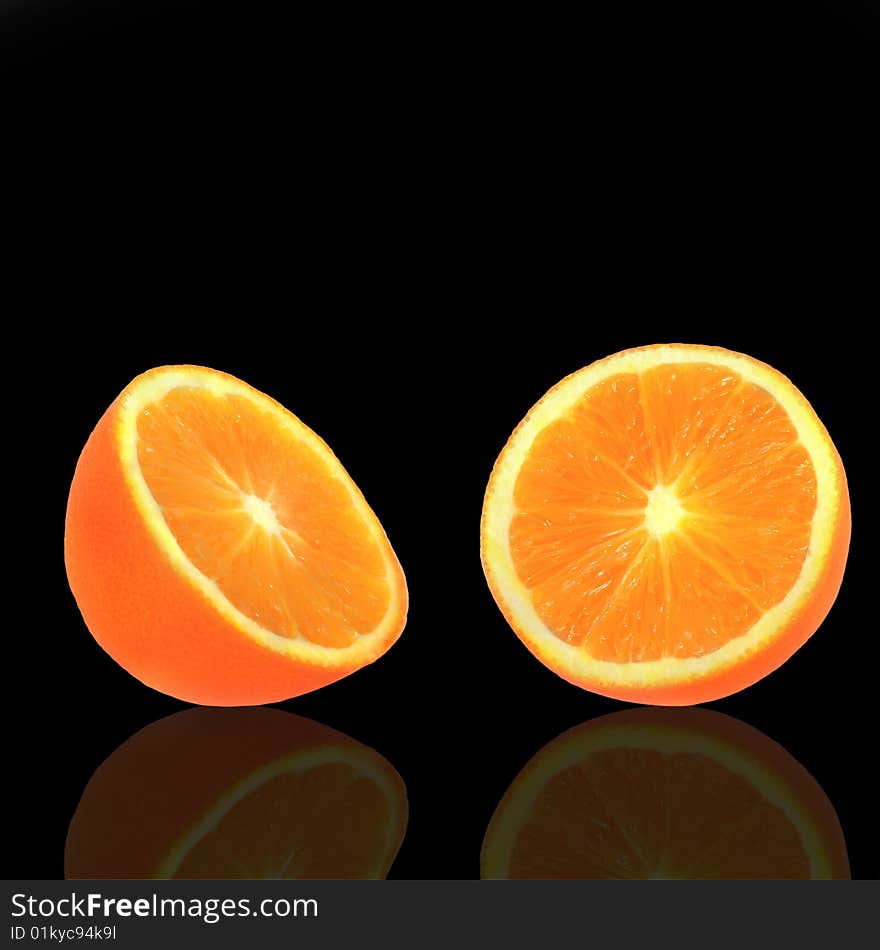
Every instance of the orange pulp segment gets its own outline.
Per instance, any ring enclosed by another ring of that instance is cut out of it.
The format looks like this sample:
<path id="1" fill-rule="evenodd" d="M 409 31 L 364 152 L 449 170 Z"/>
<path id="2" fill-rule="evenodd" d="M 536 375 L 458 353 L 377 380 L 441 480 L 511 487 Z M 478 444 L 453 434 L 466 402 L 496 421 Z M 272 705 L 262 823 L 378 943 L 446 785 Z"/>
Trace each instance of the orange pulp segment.
<path id="1" fill-rule="evenodd" d="M 332 647 L 351 646 L 360 634 L 377 628 L 389 605 L 389 586 L 385 564 L 371 526 L 354 504 L 349 486 L 334 471 L 334 459 L 305 440 L 293 437 L 287 418 L 248 397 L 231 392 L 217 393 L 199 386 L 178 386 L 143 408 L 137 417 L 138 459 L 141 473 L 167 524 L 190 563 L 216 586 L 237 609 L 272 634 Z"/>
<path id="2" fill-rule="evenodd" d="M 517 512 L 509 529 L 513 561 L 545 624 L 567 642 L 584 647 L 596 659 L 623 661 L 702 656 L 749 629 L 761 614 L 781 600 L 801 571 L 806 556 L 816 501 L 816 480 L 812 465 L 787 414 L 767 392 L 728 369 L 711 365 L 670 363 L 636 373 L 618 373 L 589 390 L 568 414 L 547 426 L 535 440 L 514 487 Z M 724 434 L 713 441 L 711 427 Z"/>

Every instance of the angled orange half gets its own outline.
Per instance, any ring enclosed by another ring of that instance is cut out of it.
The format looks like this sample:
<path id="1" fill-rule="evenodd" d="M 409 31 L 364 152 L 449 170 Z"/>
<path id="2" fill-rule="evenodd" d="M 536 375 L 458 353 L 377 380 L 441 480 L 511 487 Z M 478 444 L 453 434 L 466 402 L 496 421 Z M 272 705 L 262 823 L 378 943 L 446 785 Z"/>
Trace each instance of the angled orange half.
<path id="1" fill-rule="evenodd" d="M 784 375 L 753 358 L 717 347 L 690 345 L 656 345 L 616 353 L 565 378 L 544 396 L 517 427 L 495 464 L 485 496 L 481 529 L 482 562 L 492 593 L 514 631 L 540 660 L 565 679 L 590 690 L 619 699 L 663 705 L 693 704 L 716 699 L 751 685 L 784 662 L 813 634 L 830 609 L 841 583 L 850 537 L 850 508 L 844 468 L 829 435 L 805 398 Z"/>
<path id="2" fill-rule="evenodd" d="M 153 722 L 125 742 L 97 769 L 83 792 L 68 830 L 64 856 L 65 876 L 71 879 L 375 879 L 385 878 L 404 837 L 408 812 L 405 786 L 395 769 L 377 752 L 326 726 L 274 708 L 218 709 L 200 708 L 185 711 Z"/>
<path id="3" fill-rule="evenodd" d="M 281 701 L 330 683 L 379 658 L 399 636 L 406 620 L 407 592 L 403 571 L 377 518 L 333 452 L 316 434 L 277 402 L 230 375 L 198 366 L 158 367 L 136 378 L 107 410 L 89 439 L 78 462 L 69 495 L 65 534 L 65 560 L 70 584 L 89 630 L 109 654 L 146 685 L 188 701 L 217 706 Z"/>
<path id="4" fill-rule="evenodd" d="M 514 780 L 491 819 L 481 853 L 481 877 L 497 879 L 849 879 L 849 863 L 844 837 L 834 808 L 817 782 L 787 751 L 754 728 L 730 717 L 704 709 L 640 708 L 600 717 L 567 731 L 539 751 Z"/>

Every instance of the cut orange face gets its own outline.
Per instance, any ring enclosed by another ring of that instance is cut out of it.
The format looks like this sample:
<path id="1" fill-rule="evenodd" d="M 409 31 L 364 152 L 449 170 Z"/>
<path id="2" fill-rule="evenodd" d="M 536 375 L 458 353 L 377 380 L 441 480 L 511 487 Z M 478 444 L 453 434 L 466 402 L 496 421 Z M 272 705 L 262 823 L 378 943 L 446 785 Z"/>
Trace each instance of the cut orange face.
<path id="1" fill-rule="evenodd" d="M 802 394 L 781 373 L 747 356 L 710 346 L 658 345 L 620 352 L 569 376 L 548 392 L 520 423 L 497 460 L 485 495 L 481 531 L 482 564 L 494 597 L 516 633 L 541 661 L 567 680 L 595 692 L 624 700 L 667 705 L 690 704 L 717 699 L 756 682 L 790 657 L 816 630 L 834 601 L 842 579 L 850 537 L 850 507 L 844 469 L 828 433 Z"/>
<path id="2" fill-rule="evenodd" d="M 70 584 L 90 631 L 109 654 L 146 685 L 188 701 L 214 705 L 258 704 L 283 700 L 335 681 L 381 656 L 398 637 L 406 621 L 407 591 L 403 572 L 375 514 L 331 450 L 317 435 L 274 400 L 227 374 L 192 365 L 155 368 L 134 380 L 106 412 L 83 449 L 70 490 L 65 533 L 65 560 Z"/>
<path id="3" fill-rule="evenodd" d="M 407 823 L 406 790 L 398 774 L 381 755 L 330 728 L 277 709 L 190 709 L 150 724 L 118 748 L 97 770 L 82 795 L 69 828 L 65 851 L 65 877 L 79 879 L 384 879 L 400 846 Z"/>
<path id="4" fill-rule="evenodd" d="M 481 864 L 483 878 L 516 879 L 836 879 L 849 877 L 848 855 L 837 815 L 820 786 L 783 748 L 756 730 L 728 716 L 704 709 L 633 709 L 592 720 L 561 735 L 540 751 L 514 780 L 492 818 L 484 840 Z"/>

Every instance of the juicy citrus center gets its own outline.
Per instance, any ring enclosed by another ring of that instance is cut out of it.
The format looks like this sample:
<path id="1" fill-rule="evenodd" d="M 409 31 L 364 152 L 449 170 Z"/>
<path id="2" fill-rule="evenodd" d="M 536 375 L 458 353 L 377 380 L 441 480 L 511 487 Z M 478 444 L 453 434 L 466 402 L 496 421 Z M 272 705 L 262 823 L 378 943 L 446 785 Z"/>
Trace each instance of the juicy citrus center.
<path id="1" fill-rule="evenodd" d="M 672 487 L 664 485 L 658 485 L 648 492 L 648 500 L 645 509 L 645 528 L 656 537 L 661 537 L 677 529 L 684 514 L 684 510 L 675 491 Z"/>
<path id="2" fill-rule="evenodd" d="M 254 523 L 268 533 L 273 534 L 280 534 L 281 526 L 275 514 L 271 504 L 267 501 L 253 494 L 248 493 L 243 496 L 243 507 L 251 517 Z"/>
<path id="3" fill-rule="evenodd" d="M 810 456 L 786 410 L 770 392 L 725 366 L 700 363 L 668 363 L 635 372 L 620 372 L 596 383 L 537 431 L 523 457 L 514 483 L 507 539 L 512 565 L 542 626 L 558 639 L 595 659 L 620 664 L 703 657 L 748 632 L 796 583 L 807 557 L 817 500 L 817 478 Z"/>
<path id="4" fill-rule="evenodd" d="M 188 561 L 240 612 L 273 635 L 323 647 L 346 648 L 376 630 L 385 617 L 391 597 L 386 563 L 372 527 L 353 497 L 344 472 L 334 458 L 303 437 L 284 413 L 236 392 L 216 392 L 194 385 L 179 385 L 158 394 L 137 414 L 137 449 L 140 471 L 164 521 Z"/>

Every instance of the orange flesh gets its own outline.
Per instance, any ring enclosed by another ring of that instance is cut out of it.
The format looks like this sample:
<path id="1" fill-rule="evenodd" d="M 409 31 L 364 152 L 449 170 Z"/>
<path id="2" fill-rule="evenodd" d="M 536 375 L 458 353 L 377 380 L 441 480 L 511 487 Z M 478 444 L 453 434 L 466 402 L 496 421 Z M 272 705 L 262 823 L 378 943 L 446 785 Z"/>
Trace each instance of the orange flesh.
<path id="1" fill-rule="evenodd" d="M 345 647 L 354 642 L 358 634 L 374 630 L 385 614 L 390 596 L 383 561 L 367 524 L 361 519 L 344 484 L 333 478 L 323 459 L 271 414 L 240 395 L 215 395 L 195 387 L 177 387 L 142 411 L 138 419 L 138 459 L 143 476 L 169 527 L 186 556 L 198 570 L 213 581 L 236 608 L 269 631 L 288 638 L 300 637 L 325 647 Z"/>
<path id="2" fill-rule="evenodd" d="M 640 374 L 618 374 L 588 390 L 568 414 L 541 430 L 523 463 L 515 487 L 516 512 L 510 524 L 510 548 L 515 568 L 543 622 L 556 636 L 600 660 L 626 662 L 704 656 L 746 632 L 766 610 L 781 600 L 798 577 L 807 553 L 816 497 L 816 479 L 812 464 L 784 410 L 768 392 L 720 366 L 665 363 Z M 672 529 L 659 531 L 649 517 L 649 507 L 659 494 L 676 500 L 680 517 Z"/>
<path id="3" fill-rule="evenodd" d="M 302 772 L 277 775 L 246 795 L 223 816 L 217 826 L 194 845 L 174 873 L 175 878 L 289 879 L 362 878 L 375 874 L 374 860 L 385 856 L 384 834 L 391 820 L 388 802 L 378 785 L 345 763 L 328 763 Z"/>
<path id="4" fill-rule="evenodd" d="M 704 755 L 689 752 L 666 754 L 650 749 L 619 748 L 595 752 L 584 761 L 555 775 L 539 794 L 512 850 L 509 878 L 646 878 L 721 879 L 742 878 L 801 879 L 810 877 L 810 861 L 795 827 L 781 809 L 767 800 L 744 778 Z"/>

